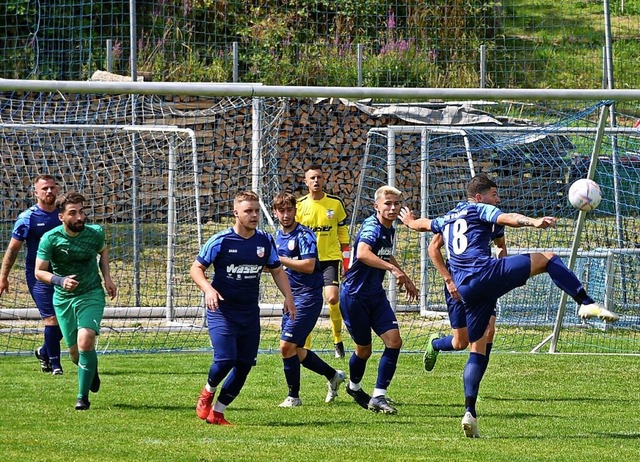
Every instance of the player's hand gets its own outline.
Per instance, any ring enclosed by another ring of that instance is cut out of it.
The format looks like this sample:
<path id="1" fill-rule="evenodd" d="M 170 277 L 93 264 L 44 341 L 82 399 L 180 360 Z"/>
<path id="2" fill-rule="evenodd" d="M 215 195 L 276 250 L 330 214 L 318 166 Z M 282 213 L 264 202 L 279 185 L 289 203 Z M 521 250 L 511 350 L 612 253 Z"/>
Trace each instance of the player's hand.
<path id="1" fill-rule="evenodd" d="M 107 279 L 109 280 L 105 280 L 105 288 L 111 300 L 115 298 L 117 294 L 117 290 L 116 286 L 111 279 Z"/>
<path id="2" fill-rule="evenodd" d="M 295 320 L 296 312 L 296 307 L 294 302 L 293 299 L 288 299 L 286 297 L 284 302 L 283 309 L 283 313 L 288 313 L 291 319 L 291 320 Z"/>
<path id="3" fill-rule="evenodd" d="M 411 302 L 417 300 L 419 293 L 418 289 L 416 287 L 412 281 L 407 277 L 404 286 L 407 292 L 408 296 L 408 301 Z"/>
<path id="4" fill-rule="evenodd" d="M 534 224 L 534 227 L 540 229 L 555 228 L 556 226 L 556 221 L 557 221 L 555 217 L 546 216 L 538 219 L 533 220 Z"/>
<path id="5" fill-rule="evenodd" d="M 78 276 L 74 274 L 73 275 L 65 276 L 62 284 L 61 285 L 62 288 L 68 291 L 73 291 L 79 284 L 79 283 L 75 278 Z"/>
<path id="6" fill-rule="evenodd" d="M 205 305 L 208 310 L 212 311 L 216 311 L 219 307 L 219 301 L 224 300 L 216 290 L 212 287 L 207 291 L 205 293 Z"/>
<path id="7" fill-rule="evenodd" d="M 416 218 L 409 208 L 405 206 L 403 206 L 400 210 L 398 214 L 398 219 L 399 217 L 402 222 L 402 223 L 408 226 L 411 222 L 415 220 Z"/>
<path id="8" fill-rule="evenodd" d="M 9 291 L 9 284 L 8 279 L 4 279 L 0 280 L 0 295 L 2 295 L 4 293 Z"/>
<path id="9" fill-rule="evenodd" d="M 461 301 L 462 299 L 457 287 L 453 281 L 454 280 L 450 280 L 445 283 L 448 291 L 452 298 L 453 298 L 458 301 Z"/>

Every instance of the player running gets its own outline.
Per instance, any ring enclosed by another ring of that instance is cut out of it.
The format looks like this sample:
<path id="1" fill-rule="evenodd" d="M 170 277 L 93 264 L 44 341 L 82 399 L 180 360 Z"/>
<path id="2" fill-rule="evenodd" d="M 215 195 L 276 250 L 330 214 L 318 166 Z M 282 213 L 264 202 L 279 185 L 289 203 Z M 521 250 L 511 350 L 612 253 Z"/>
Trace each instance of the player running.
<path id="1" fill-rule="evenodd" d="M 34 276 L 40 281 L 54 286 L 53 303 L 60 326 L 72 360 L 78 367 L 78 392 L 75 410 L 89 410 L 89 391 L 96 393 L 100 387 L 100 380 L 98 372 L 98 357 L 95 348 L 96 338 L 100 333 L 100 328 L 105 306 L 105 288 L 111 299 L 115 298 L 117 290 L 110 276 L 108 248 L 105 243 L 104 229 L 97 225 L 86 225 L 84 209 L 85 198 L 80 194 L 72 191 L 58 198 L 56 204 L 60 212 L 61 225 L 48 232 L 42 237 L 38 249 Z M 100 276 L 100 271 L 104 279 L 104 290 Z"/>
<path id="2" fill-rule="evenodd" d="M 224 413 L 227 407 L 239 394 L 252 368 L 256 363 L 260 337 L 260 310 L 258 302 L 261 275 L 264 268 L 268 268 L 279 290 L 285 296 L 283 310 L 295 320 L 295 305 L 287 277 L 278 258 L 273 237 L 257 228 L 260 215 L 259 196 L 251 191 L 237 193 L 234 202 L 235 225 L 212 236 L 201 249 L 190 270 L 190 274 L 195 283 L 203 292 L 210 339 L 214 347 L 213 362 L 210 368 L 207 381 L 196 403 L 196 415 L 208 423 L 219 425 L 231 425 L 225 418 Z M 212 264 L 215 273 L 210 283 L 205 273 Z M 226 378 L 214 405 L 213 400 L 217 386 Z"/>

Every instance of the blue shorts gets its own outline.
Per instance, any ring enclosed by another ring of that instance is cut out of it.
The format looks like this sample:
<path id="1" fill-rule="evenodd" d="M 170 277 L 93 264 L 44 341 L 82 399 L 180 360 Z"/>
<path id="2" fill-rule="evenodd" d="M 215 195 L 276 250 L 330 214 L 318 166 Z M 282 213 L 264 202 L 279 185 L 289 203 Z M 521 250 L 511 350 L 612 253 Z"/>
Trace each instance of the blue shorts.
<path id="1" fill-rule="evenodd" d="M 462 301 L 454 299 L 450 294 L 445 285 L 444 290 L 447 309 L 451 327 L 453 329 L 467 328 L 467 323 L 468 323 L 465 305 Z M 491 314 L 496 317 L 495 304 Z"/>
<path id="2" fill-rule="evenodd" d="M 356 344 L 362 346 L 370 345 L 372 341 L 371 329 L 379 336 L 390 330 L 399 328 L 396 316 L 384 292 L 382 292 L 378 295 L 363 297 L 356 295 L 349 295 L 346 290 L 341 290 L 340 295 L 340 310 L 346 327 L 349 332 L 351 337 Z"/>
<path id="3" fill-rule="evenodd" d="M 469 340 L 471 342 L 477 341 L 483 336 L 492 315 L 495 315 L 498 298 L 518 287 L 525 285 L 530 276 L 531 268 L 531 262 L 529 254 L 521 254 L 494 260 L 481 271 L 458 286 L 458 290 L 464 301 Z"/>
<path id="4" fill-rule="evenodd" d="M 466 320 L 468 337 L 470 342 L 475 342 L 479 340 L 483 337 L 488 326 L 491 316 L 495 315 L 497 309 L 495 309 L 497 300 L 492 301 L 480 302 L 473 305 L 465 305 Z"/>
<path id="5" fill-rule="evenodd" d="M 465 304 L 470 305 L 479 302 L 484 302 L 488 300 L 496 300 L 507 293 L 516 288 L 525 285 L 530 276 L 531 268 L 531 262 L 529 254 L 521 254 L 493 260 L 481 271 L 468 278 L 460 284 L 458 284 L 458 290 Z"/>
<path id="6" fill-rule="evenodd" d="M 294 298 L 296 309 L 296 315 L 293 321 L 288 313 L 284 313 L 282 319 L 282 329 L 281 340 L 295 344 L 300 347 L 303 347 L 308 336 L 314 328 L 323 306 L 323 301 L 322 292 L 320 289 L 318 297 L 311 298 L 307 297 Z"/>
<path id="7" fill-rule="evenodd" d="M 39 311 L 40 315 L 43 319 L 50 317 L 55 316 L 55 311 L 53 303 L 54 286 L 38 281 L 33 274 L 30 277 L 28 272 L 26 278 L 29 291 Z"/>
<path id="8" fill-rule="evenodd" d="M 253 322 L 241 324 L 228 318 L 218 310 L 216 311 L 207 310 L 207 317 L 209 334 L 214 351 L 214 362 L 228 361 L 237 364 L 247 364 L 252 366 L 256 365 L 258 351 L 260 339 L 260 329 L 259 316 L 256 316 Z"/>

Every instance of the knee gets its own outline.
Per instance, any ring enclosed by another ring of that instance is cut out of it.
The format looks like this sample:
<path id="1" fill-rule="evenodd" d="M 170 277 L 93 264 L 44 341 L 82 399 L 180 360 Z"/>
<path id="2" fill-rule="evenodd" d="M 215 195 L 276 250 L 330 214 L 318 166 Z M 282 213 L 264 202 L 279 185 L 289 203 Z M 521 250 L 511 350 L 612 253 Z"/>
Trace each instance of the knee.
<path id="1" fill-rule="evenodd" d="M 465 339 L 455 339 L 455 337 L 452 341 L 452 345 L 453 347 L 456 351 L 463 350 L 467 348 L 469 344 L 469 341 Z"/>
<path id="2" fill-rule="evenodd" d="M 297 352 L 297 346 L 293 343 L 283 341 L 282 340 L 280 344 L 280 348 L 281 356 L 284 358 L 288 358 L 295 355 Z"/>
<path id="3" fill-rule="evenodd" d="M 397 336 L 389 339 L 385 342 L 385 346 L 388 348 L 397 349 L 401 349 L 403 342 L 401 337 Z"/>
<path id="4" fill-rule="evenodd" d="M 370 345 L 363 346 L 359 345 L 356 345 L 355 349 L 355 353 L 360 359 L 364 360 L 368 360 L 372 353 L 372 346 Z"/>
<path id="5" fill-rule="evenodd" d="M 331 294 L 326 297 L 326 300 L 329 305 L 337 305 L 339 302 L 339 297 L 336 293 L 336 295 Z"/>

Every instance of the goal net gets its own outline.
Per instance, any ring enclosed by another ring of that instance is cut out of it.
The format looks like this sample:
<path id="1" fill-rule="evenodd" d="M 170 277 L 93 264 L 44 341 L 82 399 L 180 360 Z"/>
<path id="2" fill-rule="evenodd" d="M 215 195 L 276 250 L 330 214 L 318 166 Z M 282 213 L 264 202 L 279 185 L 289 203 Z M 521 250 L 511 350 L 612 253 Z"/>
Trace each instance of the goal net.
<path id="1" fill-rule="evenodd" d="M 429 218 L 445 212 L 464 199 L 465 182 L 475 173 L 489 172 L 499 185 L 502 209 L 534 216 L 555 215 L 561 220 L 556 230 L 507 230 L 507 244 L 512 253 L 551 249 L 572 265 L 592 296 L 623 316 L 614 327 L 595 320 L 584 323 L 575 316 L 575 308 L 543 274 L 499 301 L 496 351 L 555 350 L 569 352 L 637 352 L 640 342 L 637 331 L 640 302 L 638 290 L 638 189 L 640 169 L 638 130 L 631 129 L 639 112 L 638 101 L 609 103 L 561 100 L 530 102 L 491 99 L 474 102 L 418 102 L 409 91 L 390 102 L 315 99 L 274 92 L 267 96 L 227 96 L 234 86 L 219 86 L 221 95 L 172 96 L 169 90 L 135 96 L 111 89 L 79 94 L 68 91 L 0 94 L 0 142 L 3 170 L 0 246 L 6 249 L 17 214 L 34 203 L 30 182 L 39 173 L 54 174 L 62 191 L 79 190 L 89 199 L 90 220 L 105 226 L 118 298 L 109 302 L 98 347 L 102 351 L 207 350 L 210 345 L 203 314 L 202 295 L 187 273 L 199 249 L 211 235 L 233 224 L 233 197 L 239 190 L 256 189 L 262 198 L 265 231 L 275 230 L 270 213 L 272 198 L 282 190 L 305 195 L 304 166 L 321 163 L 327 174 L 326 191 L 344 198 L 353 239 L 365 217 L 373 213 L 373 192 L 383 184 L 393 184 L 404 192 L 406 204 Z M 449 332 L 441 281 L 425 256 L 427 234 L 410 233 L 400 224 L 397 234 L 396 257 L 422 291 L 419 302 L 411 305 L 388 277 L 387 292 L 397 312 L 406 351 L 422 351 L 430 334 Z M 43 325 L 25 286 L 23 262 L 19 259 L 10 275 L 10 292 L 0 297 L 0 354 L 29 354 L 41 340 Z M 261 299 L 262 351 L 278 350 L 282 298 L 269 276 L 264 275 Z M 587 176 L 592 165 L 604 198 L 597 211 L 579 215 L 565 199 L 572 180 Z M 313 333 L 312 348 L 332 352 L 333 342 L 325 308 Z"/>

